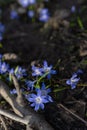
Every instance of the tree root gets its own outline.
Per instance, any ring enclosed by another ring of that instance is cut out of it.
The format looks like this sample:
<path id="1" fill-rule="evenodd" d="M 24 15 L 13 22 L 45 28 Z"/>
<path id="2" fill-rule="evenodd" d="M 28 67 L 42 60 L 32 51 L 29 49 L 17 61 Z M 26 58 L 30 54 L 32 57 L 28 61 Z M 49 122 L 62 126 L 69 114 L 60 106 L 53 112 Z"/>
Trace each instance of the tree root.
<path id="1" fill-rule="evenodd" d="M 0 115 L 0 119 L 5 130 L 8 130 L 3 117 L 4 116 Z"/>
<path id="2" fill-rule="evenodd" d="M 17 95 L 16 99 L 15 96 L 10 94 L 10 92 L 9 88 L 4 82 L 0 80 L 0 94 L 10 105 L 13 109 L 13 111 L 18 115 L 14 115 L 10 113 L 0 109 L 0 114 L 14 120 L 22 123 L 26 125 L 26 129 L 29 130 L 35 129 L 40 130 L 53 130 L 53 128 L 47 123 L 43 117 L 34 111 L 28 106 L 29 107 L 25 106 L 22 96 L 22 94 L 19 90 L 19 86 L 17 81 L 15 77 L 13 75 L 13 81 L 15 81 L 15 84 L 14 84 L 17 90 Z M 19 98 L 20 96 L 21 98 Z M 20 101 L 18 100 L 20 99 Z"/>

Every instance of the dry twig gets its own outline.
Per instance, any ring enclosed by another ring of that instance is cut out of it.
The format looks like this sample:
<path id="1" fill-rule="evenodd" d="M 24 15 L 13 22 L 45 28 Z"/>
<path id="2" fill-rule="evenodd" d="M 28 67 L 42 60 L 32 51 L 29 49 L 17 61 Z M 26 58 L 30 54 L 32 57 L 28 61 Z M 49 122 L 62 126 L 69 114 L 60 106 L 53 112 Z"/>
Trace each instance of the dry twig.
<path id="1" fill-rule="evenodd" d="M 86 121 L 82 118 L 76 114 L 71 111 L 63 105 L 61 104 L 57 104 L 59 105 L 57 106 L 62 108 L 74 117 L 79 120 L 87 126 L 87 121 Z"/>

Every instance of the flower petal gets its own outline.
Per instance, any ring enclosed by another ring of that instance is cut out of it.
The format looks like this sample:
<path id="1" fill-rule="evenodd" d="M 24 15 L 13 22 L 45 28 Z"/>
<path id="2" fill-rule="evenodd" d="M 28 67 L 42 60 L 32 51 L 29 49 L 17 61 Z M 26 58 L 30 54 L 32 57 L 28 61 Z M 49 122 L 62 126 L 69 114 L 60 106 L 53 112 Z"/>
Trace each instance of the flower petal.
<path id="1" fill-rule="evenodd" d="M 44 104 L 42 102 L 40 105 L 41 109 L 44 109 Z"/>
<path id="2" fill-rule="evenodd" d="M 39 110 L 40 104 L 35 104 L 35 110 L 34 108 L 35 111 Z"/>
<path id="3" fill-rule="evenodd" d="M 77 74 L 75 73 L 73 74 L 71 79 L 73 79 L 77 77 Z"/>
<path id="4" fill-rule="evenodd" d="M 51 70 L 51 74 L 56 74 L 56 70 Z"/>
<path id="5" fill-rule="evenodd" d="M 39 88 L 37 91 L 37 96 L 41 96 L 41 90 Z"/>
<path id="6" fill-rule="evenodd" d="M 47 61 L 44 61 L 44 67 L 48 67 Z"/>
<path id="7" fill-rule="evenodd" d="M 42 84 L 41 90 L 47 89 L 46 88 L 44 82 Z"/>
<path id="8" fill-rule="evenodd" d="M 45 90 L 48 92 L 46 93 L 50 93 L 51 91 L 51 89 L 49 88 Z"/>
<path id="9" fill-rule="evenodd" d="M 33 98 L 36 98 L 37 95 L 32 93 L 32 94 L 29 95 Z"/>
<path id="10" fill-rule="evenodd" d="M 51 96 L 47 95 L 47 99 L 51 102 L 53 102 L 53 100 Z"/>
<path id="11" fill-rule="evenodd" d="M 76 84 L 72 84 L 71 87 L 71 89 L 75 89 L 76 88 Z"/>
<path id="12" fill-rule="evenodd" d="M 29 106 L 34 107 L 35 105 L 35 103 L 33 103 Z"/>
<path id="13" fill-rule="evenodd" d="M 66 81 L 66 84 L 69 85 L 71 84 L 71 80 L 70 79 Z"/>
<path id="14" fill-rule="evenodd" d="M 47 76 L 48 79 L 51 79 L 51 75 L 50 72 Z"/>
<path id="15" fill-rule="evenodd" d="M 49 101 L 48 100 L 44 98 L 42 101 L 44 102 L 42 103 L 48 103 Z"/>
<path id="16" fill-rule="evenodd" d="M 28 101 L 33 102 L 34 102 L 34 98 L 28 98 Z"/>

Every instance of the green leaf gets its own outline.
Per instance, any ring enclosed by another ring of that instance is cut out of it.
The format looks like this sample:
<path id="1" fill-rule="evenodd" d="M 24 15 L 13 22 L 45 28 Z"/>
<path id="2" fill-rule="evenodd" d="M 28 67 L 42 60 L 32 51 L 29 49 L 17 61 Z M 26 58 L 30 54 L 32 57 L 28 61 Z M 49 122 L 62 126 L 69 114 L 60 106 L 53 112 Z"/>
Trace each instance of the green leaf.
<path id="1" fill-rule="evenodd" d="M 15 69 L 14 73 L 15 71 L 15 75 L 16 74 L 18 70 L 18 65 Z"/>
<path id="2" fill-rule="evenodd" d="M 81 17 L 77 17 L 77 21 L 80 28 L 83 29 L 84 29 L 84 27 L 81 19 L 79 18 Z"/>
<path id="3" fill-rule="evenodd" d="M 40 88 L 40 86 L 38 85 L 36 85 L 35 88 Z"/>
<path id="4" fill-rule="evenodd" d="M 0 74 L 0 79 L 2 79 L 2 76 Z"/>
<path id="5" fill-rule="evenodd" d="M 57 88 L 52 92 L 59 92 L 64 90 L 68 88 L 66 87 L 59 87 L 61 88 Z"/>
<path id="6" fill-rule="evenodd" d="M 9 79 L 11 83 L 12 80 L 12 76 L 13 75 L 9 74 Z"/>
<path id="7" fill-rule="evenodd" d="M 0 44 L 0 48 L 3 48 L 3 46 L 1 42 Z"/>
<path id="8" fill-rule="evenodd" d="M 5 101 L 1 101 L 0 104 L 3 105 L 7 102 Z"/>

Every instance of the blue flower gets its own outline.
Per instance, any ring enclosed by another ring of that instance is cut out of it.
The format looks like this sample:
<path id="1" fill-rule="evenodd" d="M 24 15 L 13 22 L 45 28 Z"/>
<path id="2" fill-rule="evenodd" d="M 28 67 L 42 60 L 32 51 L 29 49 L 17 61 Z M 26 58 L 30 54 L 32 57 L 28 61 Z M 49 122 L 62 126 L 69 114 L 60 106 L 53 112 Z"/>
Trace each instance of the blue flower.
<path id="1" fill-rule="evenodd" d="M 10 94 L 17 94 L 17 90 L 16 89 L 12 89 L 11 91 L 10 89 Z M 20 92 L 24 92 L 24 89 L 23 88 L 19 89 L 22 91 Z"/>
<path id="2" fill-rule="evenodd" d="M 4 23 L 3 25 L 0 21 L 0 33 L 4 33 L 5 29 Z"/>
<path id="3" fill-rule="evenodd" d="M 9 65 L 4 62 L 0 62 L 0 74 L 6 74 L 4 73 L 8 72 L 9 68 Z"/>
<path id="4" fill-rule="evenodd" d="M 76 12 L 76 8 L 74 4 L 71 8 L 71 12 L 74 13 Z"/>
<path id="5" fill-rule="evenodd" d="M 18 0 L 19 4 L 23 7 L 25 8 L 29 6 L 29 0 Z"/>
<path id="6" fill-rule="evenodd" d="M 36 82 L 36 80 L 34 81 L 29 80 L 24 83 L 27 85 L 27 89 L 29 90 L 33 90 L 35 82 Z"/>
<path id="7" fill-rule="evenodd" d="M 78 74 L 76 75 L 83 74 L 83 70 L 79 69 L 78 69 L 76 73 Z"/>
<path id="8" fill-rule="evenodd" d="M 14 68 L 9 69 L 9 80 L 11 80 L 11 74 L 15 75 L 17 78 L 18 79 L 20 79 L 27 75 L 26 71 L 27 70 L 22 68 L 22 67 L 17 66 L 14 70 Z"/>
<path id="9" fill-rule="evenodd" d="M 50 18 L 48 9 L 45 8 L 40 10 L 39 19 L 41 22 L 47 22 L 49 19 Z"/>
<path id="10" fill-rule="evenodd" d="M 32 16 L 33 18 L 35 14 L 33 10 L 30 10 L 26 13 L 28 13 L 28 17 L 32 18 Z"/>
<path id="11" fill-rule="evenodd" d="M 35 4 L 36 2 L 36 0 L 29 0 L 29 4 Z"/>
<path id="12" fill-rule="evenodd" d="M 3 36 L 1 32 L 0 34 L 0 41 L 4 40 L 3 39 Z"/>
<path id="13" fill-rule="evenodd" d="M 15 70 L 14 73 L 18 80 L 19 79 L 20 79 L 27 75 L 26 73 L 26 69 L 21 69 L 23 68 L 18 66 Z"/>
<path id="14" fill-rule="evenodd" d="M 14 69 L 12 68 L 10 69 L 9 70 L 9 74 L 14 74 Z"/>
<path id="15" fill-rule="evenodd" d="M 52 65 L 48 66 L 48 65 L 47 61 L 44 61 L 44 63 L 43 67 L 44 73 L 48 73 L 47 78 L 50 79 L 51 78 L 51 74 L 56 74 L 56 70 L 52 70 Z"/>
<path id="16" fill-rule="evenodd" d="M 38 89 L 37 94 L 33 94 L 29 95 L 29 98 L 27 95 L 27 100 L 30 102 L 32 102 L 31 107 L 34 107 L 34 110 L 37 111 L 41 108 L 42 109 L 44 109 L 44 104 L 50 102 L 45 98 L 46 97 L 41 95 L 41 91 L 39 90 Z"/>
<path id="17" fill-rule="evenodd" d="M 12 75 L 14 75 L 14 69 L 12 68 L 8 70 L 9 74 L 8 81 L 12 81 Z"/>
<path id="18" fill-rule="evenodd" d="M 0 41 L 4 40 L 3 39 L 3 34 L 5 30 L 5 28 L 4 23 L 3 25 L 0 21 Z"/>
<path id="19" fill-rule="evenodd" d="M 43 74 L 43 68 L 41 68 L 35 67 L 33 64 L 32 69 L 33 71 L 32 76 L 42 76 Z"/>
<path id="20" fill-rule="evenodd" d="M 76 77 L 79 76 L 75 73 L 74 73 L 71 78 L 66 81 L 66 84 L 71 86 L 71 90 L 72 89 L 76 88 L 77 83 L 79 82 L 80 78 Z"/>
<path id="21" fill-rule="evenodd" d="M 16 89 L 12 89 L 11 91 L 10 89 L 10 94 L 17 94 L 17 90 Z"/>
<path id="22" fill-rule="evenodd" d="M 51 91 L 51 89 L 50 88 L 46 88 L 45 84 L 43 82 L 40 90 L 41 92 L 42 97 L 43 96 L 46 96 L 46 98 L 49 102 L 53 102 L 52 97 L 48 95 Z"/>
<path id="23" fill-rule="evenodd" d="M 18 19 L 19 17 L 17 11 L 13 10 L 10 12 L 10 18 L 13 19 Z"/>
<path id="24" fill-rule="evenodd" d="M 3 56 L 2 55 L 1 53 L 0 55 L 0 61 L 1 61 Z"/>

